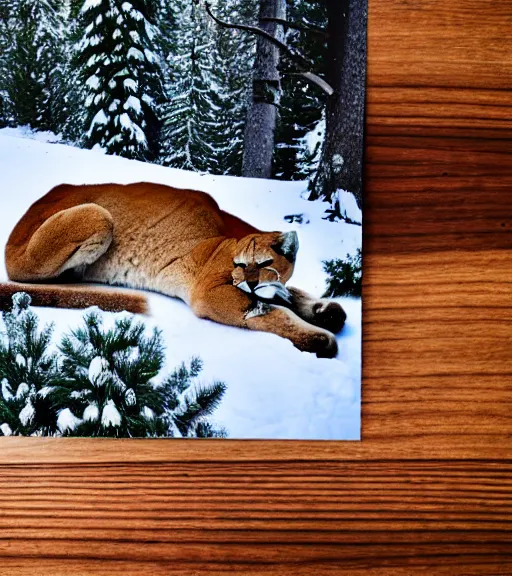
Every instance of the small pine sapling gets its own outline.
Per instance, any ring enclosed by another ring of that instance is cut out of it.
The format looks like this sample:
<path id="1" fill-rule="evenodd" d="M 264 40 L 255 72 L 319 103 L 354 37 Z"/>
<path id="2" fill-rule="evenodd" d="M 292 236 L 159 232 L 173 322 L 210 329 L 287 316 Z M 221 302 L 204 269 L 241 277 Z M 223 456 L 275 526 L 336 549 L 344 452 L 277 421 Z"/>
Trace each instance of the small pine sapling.
<path id="1" fill-rule="evenodd" d="M 323 296 L 325 297 L 352 296 L 360 297 L 362 293 L 362 260 L 361 251 L 359 248 L 354 256 L 347 255 L 346 260 L 338 259 L 330 260 L 323 263 L 324 270 L 329 276 L 327 283 L 327 288 Z"/>
<path id="2" fill-rule="evenodd" d="M 168 377 L 163 384 L 168 404 L 166 418 L 168 425 L 168 436 L 195 437 L 226 437 L 228 433 L 222 428 L 216 428 L 208 419 L 213 413 L 219 404 L 226 390 L 225 384 L 221 382 L 215 382 L 209 386 L 193 385 L 203 367 L 200 358 L 193 358 L 188 368 L 184 363 Z"/>
<path id="3" fill-rule="evenodd" d="M 61 430 L 64 435 L 82 436 L 139 437 L 153 437 L 165 435 L 163 417 L 166 404 L 162 391 L 151 382 L 162 367 L 164 359 L 163 347 L 160 334 L 155 330 L 149 338 L 145 334 L 145 325 L 128 317 L 116 320 L 113 328 L 105 329 L 98 313 L 88 313 L 85 318 L 84 325 L 62 339 L 60 350 L 63 356 L 61 368 L 65 381 L 59 392 L 61 409 L 70 411 L 63 418 Z"/>
<path id="4" fill-rule="evenodd" d="M 14 294 L 12 311 L 2 313 L 5 330 L 0 336 L 0 435 L 56 435 L 98 437 L 225 437 L 227 432 L 208 421 L 224 395 L 226 387 L 219 381 L 207 386 L 194 384 L 202 368 L 201 361 L 195 357 L 187 367 L 184 363 L 161 383 L 156 381 L 164 365 L 164 350 L 160 332 L 155 330 L 148 336 L 144 324 L 126 316 L 116 320 L 111 328 L 103 327 L 103 317 L 95 312 L 86 314 L 83 325 L 63 337 L 57 350 L 51 350 L 52 325 L 40 330 L 37 315 L 29 309 L 30 297 L 23 293 Z"/>
<path id="5" fill-rule="evenodd" d="M 30 308 L 30 297 L 25 293 L 18 293 L 13 296 L 13 305 L 11 311 L 2 313 L 2 317 L 5 330 L 0 339 L 0 429 L 2 435 L 52 435 L 58 432 L 57 417 L 51 394 L 59 384 L 60 380 L 56 354 L 51 352 L 50 347 L 53 329 L 52 325 L 46 326 L 40 330 L 38 317 Z"/>
<path id="6" fill-rule="evenodd" d="M 170 437 L 174 436 L 207 437 L 226 435 L 224 431 L 218 431 L 206 419 L 218 405 L 225 390 L 225 384 L 218 383 L 205 387 L 199 387 L 191 394 L 186 393 L 201 369 L 201 362 L 195 358 L 188 369 L 184 364 L 161 384 L 157 384 L 154 380 L 163 368 L 164 356 L 161 334 L 155 329 L 150 337 L 145 335 L 145 325 L 128 317 L 117 320 L 112 329 L 104 329 L 99 314 L 91 313 L 85 317 L 85 325 L 63 339 L 60 348 L 63 358 L 61 365 L 65 383 L 59 391 L 62 410 L 60 417 L 62 421 L 61 432 L 66 435 L 82 436 L 139 437 Z"/>

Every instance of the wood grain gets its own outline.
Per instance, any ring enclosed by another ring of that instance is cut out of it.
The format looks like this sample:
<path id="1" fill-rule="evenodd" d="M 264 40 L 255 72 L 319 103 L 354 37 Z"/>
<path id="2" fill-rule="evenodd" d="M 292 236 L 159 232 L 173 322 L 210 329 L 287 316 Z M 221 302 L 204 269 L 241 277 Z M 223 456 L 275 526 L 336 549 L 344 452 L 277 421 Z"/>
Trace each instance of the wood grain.
<path id="1" fill-rule="evenodd" d="M 144 441 L 5 439 L 0 443 L 0 575 L 124 574 L 187 575 L 209 574 L 288 575 L 512 575 L 512 94 L 512 4 L 507 0 L 480 2 L 473 0 L 370 0 L 366 155 L 363 426 L 362 443 L 218 441 Z"/>

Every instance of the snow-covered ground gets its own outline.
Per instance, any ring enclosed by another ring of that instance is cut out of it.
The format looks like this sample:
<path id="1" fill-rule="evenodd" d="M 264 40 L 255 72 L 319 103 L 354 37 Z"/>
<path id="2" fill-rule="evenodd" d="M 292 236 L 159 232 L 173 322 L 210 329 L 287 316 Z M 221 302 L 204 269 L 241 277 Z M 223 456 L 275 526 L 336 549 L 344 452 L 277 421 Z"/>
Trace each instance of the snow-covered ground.
<path id="1" fill-rule="evenodd" d="M 222 380 L 227 384 L 227 392 L 215 415 L 216 422 L 226 428 L 230 438 L 322 439 L 360 439 L 361 300 L 349 298 L 338 299 L 347 312 L 347 323 L 338 338 L 339 352 L 337 359 L 319 359 L 312 354 L 300 352 L 288 341 L 271 334 L 243 331 L 196 318 L 188 307 L 181 301 L 150 293 L 151 318 L 145 321 L 161 328 L 166 345 L 168 371 L 194 356 L 200 356 L 204 364 L 202 381 Z M 301 197 L 305 189 L 304 182 L 286 182 L 205 175 L 105 155 L 99 150 L 87 151 L 58 143 L 58 137 L 49 133 L 32 134 L 29 129 L 0 129 L 0 168 L 2 175 L 0 222 L 0 247 L 4 246 L 14 225 L 32 203 L 55 185 L 63 183 L 81 184 L 85 183 L 150 181 L 182 188 L 193 188 L 210 193 L 223 209 L 264 230 L 297 230 L 300 246 L 294 275 L 290 283 L 320 297 L 325 288 L 325 276 L 321 261 L 353 254 L 361 245 L 361 227 L 343 223 L 332 223 L 321 219 L 328 205 L 318 202 L 308 202 Z M 83 311 L 39 309 L 37 311 L 42 321 L 56 323 L 56 335 L 80 324 Z M 361 216 L 347 194 L 343 204 L 354 220 Z M 301 224 L 287 222 L 284 216 L 303 215 Z M 0 281 L 7 279 L 1 248 Z"/>

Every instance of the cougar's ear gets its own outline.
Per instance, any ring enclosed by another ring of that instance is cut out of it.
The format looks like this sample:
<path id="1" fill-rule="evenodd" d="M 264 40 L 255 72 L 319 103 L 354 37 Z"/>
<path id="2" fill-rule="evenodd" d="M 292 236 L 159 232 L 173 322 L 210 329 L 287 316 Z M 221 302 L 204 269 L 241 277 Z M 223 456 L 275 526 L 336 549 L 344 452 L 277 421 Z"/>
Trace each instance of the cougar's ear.
<path id="1" fill-rule="evenodd" d="M 276 240 L 272 245 L 272 249 L 278 254 L 283 255 L 286 259 L 292 263 L 295 263 L 296 256 L 299 246 L 298 237 L 296 231 L 293 231 L 280 234 Z"/>

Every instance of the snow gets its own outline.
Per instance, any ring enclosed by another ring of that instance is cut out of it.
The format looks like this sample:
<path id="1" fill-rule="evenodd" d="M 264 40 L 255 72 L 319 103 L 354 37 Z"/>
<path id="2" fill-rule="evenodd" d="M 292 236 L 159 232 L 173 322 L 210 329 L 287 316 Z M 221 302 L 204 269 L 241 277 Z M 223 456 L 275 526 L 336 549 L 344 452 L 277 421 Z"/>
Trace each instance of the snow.
<path id="1" fill-rule="evenodd" d="M 95 421 L 98 419 L 99 415 L 99 411 L 98 407 L 96 403 L 93 403 L 88 405 L 85 409 L 83 413 L 83 420 L 86 421 Z"/>
<path id="2" fill-rule="evenodd" d="M 16 394 L 16 399 L 21 399 L 30 391 L 30 387 L 26 383 L 22 382 L 24 383 L 20 383 L 17 389 Z"/>
<path id="3" fill-rule="evenodd" d="M 102 425 L 106 427 L 111 426 L 116 427 L 121 424 L 121 416 L 114 403 L 110 398 L 107 403 L 103 409 L 102 414 L 101 421 Z"/>
<path id="4" fill-rule="evenodd" d="M 4 400 L 8 401 L 13 399 L 14 395 L 12 394 L 12 390 L 6 378 L 4 378 L 1 383 L 1 390 Z"/>
<path id="5" fill-rule="evenodd" d="M 0 429 L 2 432 L 4 436 L 8 436 L 12 435 L 12 431 L 10 427 L 7 423 L 2 423 L 4 424 L 0 425 Z"/>
<path id="6" fill-rule="evenodd" d="M 150 330 L 154 325 L 161 329 L 166 349 L 166 368 L 159 377 L 163 379 L 181 363 L 199 355 L 204 366 L 200 376 L 201 382 L 224 381 L 228 389 L 213 417 L 217 424 L 226 428 L 231 438 L 359 439 L 360 433 L 361 299 L 338 298 L 347 313 L 347 323 L 338 338 L 339 353 L 336 359 L 318 359 L 312 354 L 300 352 L 288 341 L 271 334 L 245 331 L 196 318 L 190 309 L 181 301 L 156 294 L 148 294 L 152 316 L 143 318 Z M 265 230 L 296 231 L 300 240 L 295 271 L 290 283 L 318 297 L 324 292 L 326 276 L 321 261 L 354 254 L 361 245 L 361 227 L 342 222 L 334 223 L 322 219 L 328 204 L 304 200 L 305 182 L 286 182 L 207 175 L 138 162 L 63 145 L 56 141 L 55 136 L 34 134 L 23 128 L 0 130 L 0 166 L 6 194 L 0 215 L 0 246 L 4 246 L 10 231 L 31 203 L 61 182 L 80 183 L 151 181 L 178 187 L 202 190 L 212 195 L 222 208 Z M 42 322 L 55 322 L 55 338 L 82 323 L 83 311 L 35 308 Z M 308 214 L 302 223 L 285 221 L 284 216 Z M 0 280 L 8 278 L 0 259 Z M 120 315 L 105 314 L 105 320 L 111 323 Z M 10 390 L 2 384 L 3 395 Z"/>
<path id="7" fill-rule="evenodd" d="M 55 390 L 55 387 L 53 386 L 45 386 L 38 391 L 38 396 L 42 397 L 40 398 L 45 398 Z"/>
<path id="8" fill-rule="evenodd" d="M 86 82 L 86 85 L 93 90 L 96 90 L 99 86 L 99 78 L 95 75 L 93 75 L 89 77 Z"/>
<path id="9" fill-rule="evenodd" d="M 102 0 L 86 0 L 81 10 L 82 14 L 98 6 L 102 3 Z"/>
<path id="10" fill-rule="evenodd" d="M 133 96 L 129 96 L 123 107 L 125 110 L 132 109 L 138 113 L 142 112 L 141 111 L 141 105 L 140 101 L 137 97 Z"/>
<path id="11" fill-rule="evenodd" d="M 73 414 L 70 409 L 66 408 L 59 411 L 57 421 L 57 425 L 62 434 L 68 430 L 74 430 L 82 421 Z"/>
<path id="12" fill-rule="evenodd" d="M 90 45 L 91 46 L 96 46 L 100 44 L 103 38 L 99 35 L 94 35 L 85 39 L 84 44 L 84 48 Z"/>
<path id="13" fill-rule="evenodd" d="M 29 400 L 19 414 L 19 419 L 22 425 L 25 426 L 31 422 L 35 414 L 35 410 L 30 400 Z"/>
<path id="14" fill-rule="evenodd" d="M 152 51 L 146 48 L 144 50 L 144 54 L 148 62 L 152 63 L 156 63 L 158 60 L 158 59 L 155 53 Z"/>
<path id="15" fill-rule="evenodd" d="M 22 367 L 25 367 L 26 365 L 26 361 L 24 357 L 19 352 L 16 356 L 15 360 L 18 365 Z"/>
<path id="16" fill-rule="evenodd" d="M 57 135 L 49 131 L 33 131 L 28 125 L 15 128 L 2 128 L 0 132 L 2 136 L 11 136 L 17 138 L 24 138 L 46 143 L 56 143 L 61 141 L 62 139 L 61 135 Z M 0 156 L 0 162 L 4 159 Z"/>
<path id="17" fill-rule="evenodd" d="M 103 109 L 102 109 L 97 112 L 92 121 L 91 124 L 89 131 L 89 136 L 95 126 L 98 125 L 104 125 L 108 123 L 108 119 Z"/>
<path id="18" fill-rule="evenodd" d="M 147 420 L 153 420 L 154 418 L 154 413 L 152 409 L 147 406 L 144 406 L 141 410 L 140 414 Z"/>
<path id="19" fill-rule="evenodd" d="M 306 146 L 309 154 L 314 154 L 313 165 L 317 164 L 320 158 L 321 154 L 322 144 L 324 140 L 326 127 L 325 113 L 320 120 L 312 130 L 305 135 L 302 141 Z"/>
<path id="20" fill-rule="evenodd" d="M 100 59 L 98 55 L 97 54 L 93 54 L 88 60 L 86 65 L 87 67 L 91 67 Z M 80 46 L 80 50 L 82 50 L 84 46 Z"/>
<path id="21" fill-rule="evenodd" d="M 142 128 L 132 121 L 130 117 L 127 113 L 124 113 L 119 116 L 119 119 L 121 126 L 130 132 L 130 136 L 136 140 L 139 144 L 146 145 L 147 143 L 146 136 Z"/>
<path id="22" fill-rule="evenodd" d="M 130 30 L 132 31 L 129 31 L 129 35 L 133 42 L 136 43 L 140 43 L 141 40 L 138 32 L 134 30 Z"/>
<path id="23" fill-rule="evenodd" d="M 136 403 L 136 396 L 135 391 L 131 388 L 125 391 L 125 401 L 128 406 L 134 406 Z"/>
<path id="24" fill-rule="evenodd" d="M 137 83 L 134 79 L 128 78 L 124 80 L 123 83 L 126 89 L 130 89 L 131 90 L 136 91 L 137 89 L 138 84 Z"/>
<path id="25" fill-rule="evenodd" d="M 103 386 L 105 382 L 109 377 L 109 366 L 108 361 L 104 358 L 98 356 L 93 359 L 89 365 L 88 374 L 89 381 L 96 386 L 99 387 Z"/>
<path id="26" fill-rule="evenodd" d="M 338 190 L 337 194 L 340 206 L 341 215 L 350 219 L 355 222 L 362 223 L 362 211 L 358 206 L 355 198 L 353 194 L 344 190 Z"/>
<path id="27" fill-rule="evenodd" d="M 129 59 L 131 58 L 136 60 L 143 61 L 144 59 L 144 54 L 138 49 L 134 47 L 132 47 L 128 50 L 127 57 Z"/>

